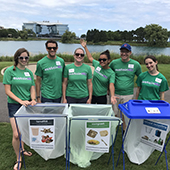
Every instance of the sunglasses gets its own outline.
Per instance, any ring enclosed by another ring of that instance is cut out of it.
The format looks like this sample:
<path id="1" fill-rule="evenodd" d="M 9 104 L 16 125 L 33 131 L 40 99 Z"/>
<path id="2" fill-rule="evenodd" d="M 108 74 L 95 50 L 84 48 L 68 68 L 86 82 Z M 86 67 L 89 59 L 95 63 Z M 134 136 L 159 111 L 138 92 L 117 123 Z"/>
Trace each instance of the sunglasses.
<path id="1" fill-rule="evenodd" d="M 84 57 L 84 54 L 76 53 L 74 54 L 77 56 L 81 55 L 81 57 Z"/>
<path id="2" fill-rule="evenodd" d="M 23 59 L 28 60 L 29 58 L 29 56 L 24 57 L 20 56 L 19 55 L 18 59 L 23 60 Z"/>
<path id="3" fill-rule="evenodd" d="M 51 49 L 55 50 L 58 48 L 56 47 L 47 47 L 48 50 L 53 50 Z"/>
<path id="4" fill-rule="evenodd" d="M 108 60 L 104 58 L 105 59 L 99 58 L 98 60 L 99 62 L 104 61 Z"/>

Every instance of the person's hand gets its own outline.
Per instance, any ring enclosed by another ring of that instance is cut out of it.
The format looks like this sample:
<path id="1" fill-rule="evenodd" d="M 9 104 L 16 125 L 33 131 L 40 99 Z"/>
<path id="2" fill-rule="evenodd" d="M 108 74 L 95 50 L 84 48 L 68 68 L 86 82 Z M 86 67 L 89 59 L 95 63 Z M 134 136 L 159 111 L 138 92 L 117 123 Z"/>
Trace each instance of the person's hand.
<path id="1" fill-rule="evenodd" d="M 31 106 L 33 106 L 37 104 L 38 103 L 34 100 L 33 99 L 30 103 Z"/>
<path id="2" fill-rule="evenodd" d="M 62 103 L 67 103 L 67 100 L 65 99 L 63 99 Z"/>
<path id="3" fill-rule="evenodd" d="M 29 104 L 30 105 L 31 102 L 26 100 L 27 101 L 21 101 L 20 104 L 25 106 L 26 108 Z"/>
<path id="4" fill-rule="evenodd" d="M 87 104 L 91 104 L 91 99 L 88 99 L 86 103 Z"/>
<path id="5" fill-rule="evenodd" d="M 83 40 L 85 39 L 80 39 L 80 43 L 84 49 L 86 46 L 86 41 Z"/>
<path id="6" fill-rule="evenodd" d="M 111 103 L 113 104 L 117 103 L 117 99 L 118 99 L 120 98 L 116 96 L 112 96 L 111 99 Z"/>

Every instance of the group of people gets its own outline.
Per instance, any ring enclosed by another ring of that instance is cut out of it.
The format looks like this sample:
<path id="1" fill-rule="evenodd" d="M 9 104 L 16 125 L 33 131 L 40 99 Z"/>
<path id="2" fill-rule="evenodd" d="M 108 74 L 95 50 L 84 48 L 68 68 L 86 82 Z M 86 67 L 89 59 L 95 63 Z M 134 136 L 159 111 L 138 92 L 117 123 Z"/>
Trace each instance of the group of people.
<path id="1" fill-rule="evenodd" d="M 101 104 L 105 104 L 109 103 L 113 104 L 113 108 L 115 115 L 119 117 L 119 112 L 118 105 L 134 98 L 142 100 L 164 100 L 164 92 L 169 89 L 166 78 L 158 71 L 157 61 L 155 57 L 151 55 L 145 57 L 144 61 L 148 70 L 148 71 L 142 73 L 140 64 L 129 57 L 132 53 L 130 45 L 126 43 L 121 46 L 120 51 L 120 58 L 111 61 L 110 52 L 107 50 L 100 54 L 98 61 L 93 58 L 86 45 L 86 41 L 80 39 L 81 48 L 77 48 L 74 52 L 74 63 L 66 65 L 65 64 L 64 60 L 56 55 L 58 48 L 57 42 L 53 40 L 48 40 L 45 45 L 48 53 L 45 57 L 38 61 L 35 74 L 36 78 L 35 84 L 33 73 L 28 69 L 26 67 L 29 61 L 29 52 L 24 48 L 18 49 L 14 55 L 14 65 L 6 69 L 3 79 L 3 83 L 5 87 L 5 91 L 8 97 L 8 108 L 11 126 L 13 131 L 13 136 L 12 143 L 17 159 L 17 160 L 14 166 L 14 170 L 20 169 L 22 161 L 19 155 L 19 138 L 14 117 L 14 115 L 22 105 L 26 106 L 30 105 L 34 106 L 37 103 L 54 102 L 59 103 L 61 102 L 70 104 L 73 103 Z M 85 52 L 94 69 L 94 73 L 93 74 L 90 66 L 84 63 Z M 24 149 L 24 143 L 22 141 L 22 153 L 25 155 L 30 156 L 33 154 Z M 136 94 L 134 96 L 134 77 L 137 76 L 137 86 L 138 86 Z M 110 101 L 107 101 L 107 95 L 110 94 Z"/>

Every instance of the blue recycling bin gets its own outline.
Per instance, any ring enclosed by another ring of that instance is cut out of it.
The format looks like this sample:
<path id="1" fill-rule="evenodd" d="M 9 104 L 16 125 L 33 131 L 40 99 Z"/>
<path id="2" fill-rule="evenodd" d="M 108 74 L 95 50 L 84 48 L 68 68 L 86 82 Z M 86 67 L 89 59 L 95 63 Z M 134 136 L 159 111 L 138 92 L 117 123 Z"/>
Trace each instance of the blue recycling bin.
<path id="1" fill-rule="evenodd" d="M 125 115 L 125 119 L 128 120 L 127 127 L 122 139 L 123 141 L 122 143 L 122 147 L 120 151 L 119 156 L 117 163 L 118 166 L 118 164 L 120 156 L 120 153 L 123 152 L 123 162 L 124 168 L 125 170 L 124 153 L 124 145 L 125 139 L 128 140 L 126 136 L 128 132 L 128 136 L 131 129 L 133 129 L 133 134 L 135 131 L 135 127 L 130 128 L 130 123 L 132 127 L 132 120 L 135 122 L 133 125 L 136 124 L 136 126 L 140 127 L 140 125 L 139 121 L 143 119 L 161 119 L 161 121 L 170 121 L 167 119 L 170 119 L 170 105 L 168 102 L 161 100 L 129 100 L 128 102 L 121 104 L 119 104 L 119 108 L 122 114 L 123 113 Z M 168 170 L 167 156 L 166 153 L 166 146 L 169 140 L 169 137 L 168 139 L 164 146 L 163 150 L 160 155 L 156 163 L 157 164 L 163 152 L 165 152 L 166 166 Z M 158 130 L 155 135 L 159 137 L 160 133 Z M 140 128 L 136 134 L 139 135 L 140 131 Z M 135 140 L 134 137 L 133 140 Z"/>

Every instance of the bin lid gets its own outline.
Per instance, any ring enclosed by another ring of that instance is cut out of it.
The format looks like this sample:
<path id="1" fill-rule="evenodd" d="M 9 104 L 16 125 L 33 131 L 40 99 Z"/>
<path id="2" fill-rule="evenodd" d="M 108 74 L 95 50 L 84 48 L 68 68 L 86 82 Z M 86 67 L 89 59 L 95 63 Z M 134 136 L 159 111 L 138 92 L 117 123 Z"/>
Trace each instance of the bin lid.
<path id="1" fill-rule="evenodd" d="M 168 102 L 161 100 L 129 100 L 128 102 L 121 104 L 119 104 L 119 108 L 128 118 L 133 119 L 170 119 L 170 104 Z"/>

